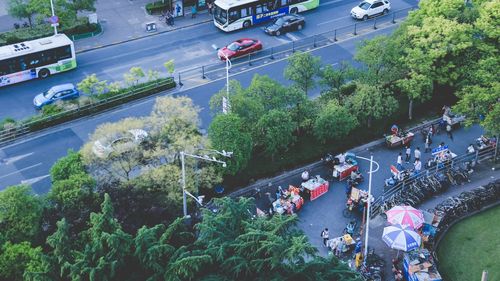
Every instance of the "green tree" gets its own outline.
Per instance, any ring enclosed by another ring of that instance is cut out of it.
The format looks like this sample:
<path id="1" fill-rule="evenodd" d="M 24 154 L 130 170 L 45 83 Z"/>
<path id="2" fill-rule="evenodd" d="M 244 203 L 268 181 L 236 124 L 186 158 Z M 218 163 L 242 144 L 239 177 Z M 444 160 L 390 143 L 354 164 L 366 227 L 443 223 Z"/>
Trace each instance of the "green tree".
<path id="1" fill-rule="evenodd" d="M 29 0 L 9 0 L 7 10 L 8 8 L 8 14 L 12 16 L 19 19 L 27 19 L 29 23 L 30 27 L 32 27 L 32 22 L 35 11 L 30 8 L 29 4 Z"/>
<path id="2" fill-rule="evenodd" d="M 325 142 L 328 140 L 336 140 L 341 139 L 349 134 L 358 124 L 355 116 L 346 108 L 340 105 L 337 100 L 332 100 L 321 109 L 314 124 L 314 134 L 320 141 Z"/>
<path id="3" fill-rule="evenodd" d="M 47 238 L 47 244 L 52 248 L 50 257 L 53 259 L 53 269 L 57 269 L 57 272 L 46 272 L 45 275 L 55 274 L 59 277 L 64 279 L 68 278 L 69 273 L 70 265 L 73 261 L 73 257 L 72 252 L 74 248 L 74 243 L 70 236 L 69 230 L 69 226 L 65 218 L 63 218 L 57 222 L 57 230 L 51 235 Z"/>
<path id="4" fill-rule="evenodd" d="M 56 162 L 51 168 L 50 173 L 52 181 L 54 182 L 67 179 L 72 175 L 78 174 L 85 173 L 85 170 L 81 154 L 70 149 L 65 157 L 59 158 Z"/>
<path id="5" fill-rule="evenodd" d="M 284 71 L 285 78 L 293 81 L 297 87 L 303 91 L 307 95 L 308 90 L 314 88 L 316 83 L 315 78 L 319 73 L 321 64 L 319 57 L 314 57 L 309 53 L 297 52 L 288 58 L 288 64 Z"/>
<path id="6" fill-rule="evenodd" d="M 101 213 L 91 213 L 90 226 L 88 233 L 89 239 L 85 245 L 83 251 L 77 251 L 75 254 L 75 261 L 70 266 L 70 275 L 72 280 L 113 280 L 123 268 L 126 257 L 130 254 L 132 241 L 132 237 L 121 230 L 120 224 L 114 217 L 114 210 L 109 195 L 105 193 L 104 200 L 101 206 Z"/>
<path id="7" fill-rule="evenodd" d="M 172 76 L 175 70 L 174 58 L 170 60 L 166 61 L 163 65 L 167 71 L 170 76 Z"/>
<path id="8" fill-rule="evenodd" d="M 141 67 L 134 67 L 130 68 L 129 72 L 124 74 L 124 79 L 127 85 L 132 86 L 137 85 L 141 79 L 145 77 L 145 74 Z"/>
<path id="9" fill-rule="evenodd" d="M 138 230 L 137 234 L 134 240 L 135 252 L 134 254 L 148 274 L 148 281 L 159 280 L 168 280 L 174 279 L 174 276 L 168 276 L 167 272 L 169 266 L 175 263 L 175 257 L 180 257 L 180 254 L 186 252 L 186 246 L 189 246 L 195 240 L 193 234 L 186 229 L 186 225 L 182 218 L 178 218 L 167 227 L 161 224 L 150 228 L 144 226 Z"/>
<path id="10" fill-rule="evenodd" d="M 219 212 L 204 211 L 203 221 L 196 225 L 199 233 L 195 246 L 202 251 L 193 250 L 190 257 L 202 258 L 207 255 L 209 265 L 196 272 L 195 276 L 204 276 L 199 280 L 311 280 L 360 280 L 358 274 L 339 262 L 337 258 L 325 259 L 317 256 L 317 250 L 308 242 L 306 236 L 295 226 L 298 220 L 297 216 L 273 216 L 269 218 L 253 217 L 249 210 L 256 207 L 252 198 L 240 198 L 236 200 L 228 198 L 214 200 Z M 188 265 L 184 265 L 186 271 L 190 269 Z M 314 268 L 318 270 L 310 270 Z"/>
<path id="11" fill-rule="evenodd" d="M 347 80 L 355 77 L 355 71 L 346 61 L 342 61 L 338 69 L 336 69 L 331 65 L 327 65 L 319 72 L 320 78 L 321 76 L 320 84 L 326 91 L 335 90 L 339 90 L 341 86 L 345 84 Z"/>
<path id="12" fill-rule="evenodd" d="M 73 26 L 77 18 L 77 12 L 74 8 L 72 3 L 67 0 L 53 0 L 55 14 L 59 17 L 59 23 L 61 27 Z M 29 9 L 32 11 L 36 11 L 37 17 L 37 21 L 41 24 L 47 21 L 45 20 L 52 15 L 51 5 L 50 1 L 42 0 L 30 0 L 29 5 Z"/>
<path id="13" fill-rule="evenodd" d="M 246 167 L 252 155 L 253 143 L 252 137 L 245 126 L 242 119 L 233 113 L 225 115 L 217 115 L 212 121 L 209 128 L 208 133 L 209 138 L 213 147 L 218 150 L 232 151 L 233 153 L 232 157 L 227 160 L 229 164 L 224 171 L 233 175 L 240 171 Z"/>
<path id="14" fill-rule="evenodd" d="M 23 241 L 33 241 L 37 236 L 40 230 L 42 207 L 42 203 L 40 199 L 32 194 L 30 186 L 21 185 L 17 186 L 12 186 L 0 192 L 0 221 L 2 229 L 2 233 L 1 234 L 3 239 L 15 243 Z"/>
<path id="15" fill-rule="evenodd" d="M 85 77 L 82 81 L 77 84 L 78 89 L 82 92 L 92 97 L 94 97 L 101 94 L 106 90 L 107 86 L 107 82 L 105 81 L 101 81 L 97 78 L 96 74 L 92 74 Z"/>
<path id="16" fill-rule="evenodd" d="M 42 251 L 41 247 L 32 248 L 30 242 L 23 241 L 17 244 L 13 244 L 9 242 L 3 244 L 0 256 L 0 279 L 12 281 L 24 280 L 23 275 L 27 273 L 40 270 L 42 266 Z"/>
<path id="17" fill-rule="evenodd" d="M 378 87 L 365 84 L 358 84 L 355 93 L 347 99 L 347 106 L 350 110 L 350 112 L 355 114 L 361 124 L 366 124 L 368 128 L 370 128 L 374 120 L 378 120 L 388 116 L 394 112 L 398 107 L 397 100 L 386 91 Z"/>
<path id="18" fill-rule="evenodd" d="M 295 140 L 293 133 L 295 129 L 295 125 L 289 113 L 278 110 L 271 110 L 260 118 L 256 126 L 256 128 L 258 135 L 259 144 L 263 146 L 268 154 L 274 159 L 275 154 L 288 148 Z"/>

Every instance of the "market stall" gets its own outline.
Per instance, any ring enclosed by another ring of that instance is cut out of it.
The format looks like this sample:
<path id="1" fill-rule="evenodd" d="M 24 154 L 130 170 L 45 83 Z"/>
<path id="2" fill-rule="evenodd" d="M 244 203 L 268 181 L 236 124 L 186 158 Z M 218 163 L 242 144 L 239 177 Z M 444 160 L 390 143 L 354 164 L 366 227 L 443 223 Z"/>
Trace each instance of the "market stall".
<path id="1" fill-rule="evenodd" d="M 340 154 L 334 157 L 337 159 L 336 163 L 333 168 L 333 178 L 338 178 L 340 182 L 341 181 L 349 177 L 353 171 L 357 171 L 359 168 L 358 164 L 356 160 L 356 156 L 352 153 L 346 153 L 344 154 Z"/>
<path id="2" fill-rule="evenodd" d="M 312 178 L 307 181 L 302 183 L 301 186 L 301 191 L 307 195 L 311 201 L 315 200 L 316 199 L 327 192 L 328 192 L 329 186 L 329 182 L 325 180 L 318 175 L 314 178 Z"/>
<path id="3" fill-rule="evenodd" d="M 357 188 L 356 187 L 352 187 L 350 195 L 348 199 L 347 200 L 346 206 L 347 210 L 351 212 L 352 211 L 358 209 L 362 211 L 364 207 L 364 203 L 366 203 L 368 198 L 368 192 Z"/>
<path id="4" fill-rule="evenodd" d="M 431 167 L 437 164 L 440 168 L 443 164 L 445 164 L 452 161 L 458 155 L 450 151 L 447 145 L 443 145 L 445 146 L 440 146 L 436 148 L 432 149 L 432 156 L 435 157 L 429 160 L 431 160 L 428 165 L 428 167 Z"/>
<path id="5" fill-rule="evenodd" d="M 411 281 L 441 281 L 442 277 L 437 270 L 435 261 L 430 252 L 426 249 L 418 249 L 404 254 L 403 269 L 405 276 L 406 280 Z"/>
<path id="6" fill-rule="evenodd" d="M 404 146 L 408 144 L 413 140 L 414 136 L 415 135 L 411 132 L 406 132 L 402 130 L 401 131 L 397 125 L 393 125 L 391 128 L 391 135 L 386 136 L 385 139 L 387 146 L 391 148 L 400 146 Z"/>
<path id="7" fill-rule="evenodd" d="M 346 253 L 353 250 L 356 243 L 350 234 L 345 234 L 342 236 L 331 239 L 326 242 L 326 246 L 332 251 L 336 251 L 338 247 L 338 252 L 345 253 Z"/>
<path id="8" fill-rule="evenodd" d="M 304 199 L 299 195 L 300 189 L 294 186 L 290 185 L 288 189 L 284 190 L 283 194 L 279 197 L 272 204 L 273 210 L 275 213 L 284 214 L 282 213 L 292 214 L 301 209 L 304 203 Z"/>

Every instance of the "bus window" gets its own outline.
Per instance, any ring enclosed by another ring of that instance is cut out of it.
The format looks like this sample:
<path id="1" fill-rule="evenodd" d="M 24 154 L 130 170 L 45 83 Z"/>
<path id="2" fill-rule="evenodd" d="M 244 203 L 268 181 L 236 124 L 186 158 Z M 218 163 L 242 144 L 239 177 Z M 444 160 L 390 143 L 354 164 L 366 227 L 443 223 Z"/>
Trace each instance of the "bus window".
<path id="1" fill-rule="evenodd" d="M 55 49 L 56 53 L 56 56 L 57 60 L 67 59 L 72 57 L 71 50 L 70 46 L 64 46 Z"/>
<path id="2" fill-rule="evenodd" d="M 246 7 L 247 8 L 242 8 L 241 11 L 241 15 L 242 19 L 244 17 L 250 16 L 249 9 L 251 12 L 251 9 L 250 9 Z"/>
<path id="3" fill-rule="evenodd" d="M 240 18 L 240 14 L 239 11 L 231 10 L 229 12 L 229 21 L 230 23 L 235 21 L 239 19 Z"/>

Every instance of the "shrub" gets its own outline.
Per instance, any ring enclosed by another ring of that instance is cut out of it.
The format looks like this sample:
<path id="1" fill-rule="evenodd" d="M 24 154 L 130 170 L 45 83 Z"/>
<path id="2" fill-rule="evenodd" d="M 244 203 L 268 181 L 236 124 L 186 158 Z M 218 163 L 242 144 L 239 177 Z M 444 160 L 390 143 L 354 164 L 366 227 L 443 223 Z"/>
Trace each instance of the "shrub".
<path id="1" fill-rule="evenodd" d="M 0 121 L 0 130 L 11 128 L 16 124 L 16 122 L 13 118 L 7 117 L 1 120 Z"/>
<path id="2" fill-rule="evenodd" d="M 146 10 L 148 14 L 160 13 L 162 11 L 166 10 L 171 7 L 170 6 L 169 1 L 165 1 L 165 3 L 163 3 L 162 1 L 158 1 L 156 2 L 146 4 Z"/>
<path id="3" fill-rule="evenodd" d="M 63 111 L 63 108 L 58 104 L 49 104 L 51 105 L 47 105 L 42 108 L 42 116 L 49 116 L 54 115 Z"/>

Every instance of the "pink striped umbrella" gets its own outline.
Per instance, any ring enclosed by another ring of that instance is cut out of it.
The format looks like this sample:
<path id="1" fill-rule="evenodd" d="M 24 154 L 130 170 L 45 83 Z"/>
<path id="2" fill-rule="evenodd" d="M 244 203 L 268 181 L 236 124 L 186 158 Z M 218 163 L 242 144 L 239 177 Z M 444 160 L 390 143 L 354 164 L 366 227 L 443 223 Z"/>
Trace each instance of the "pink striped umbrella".
<path id="1" fill-rule="evenodd" d="M 415 229 L 417 229 L 421 227 L 424 221 L 423 213 L 421 211 L 414 208 L 410 206 L 395 206 L 386 212 L 387 216 L 387 221 L 394 225 L 399 224 L 405 226 L 409 226 Z"/>

